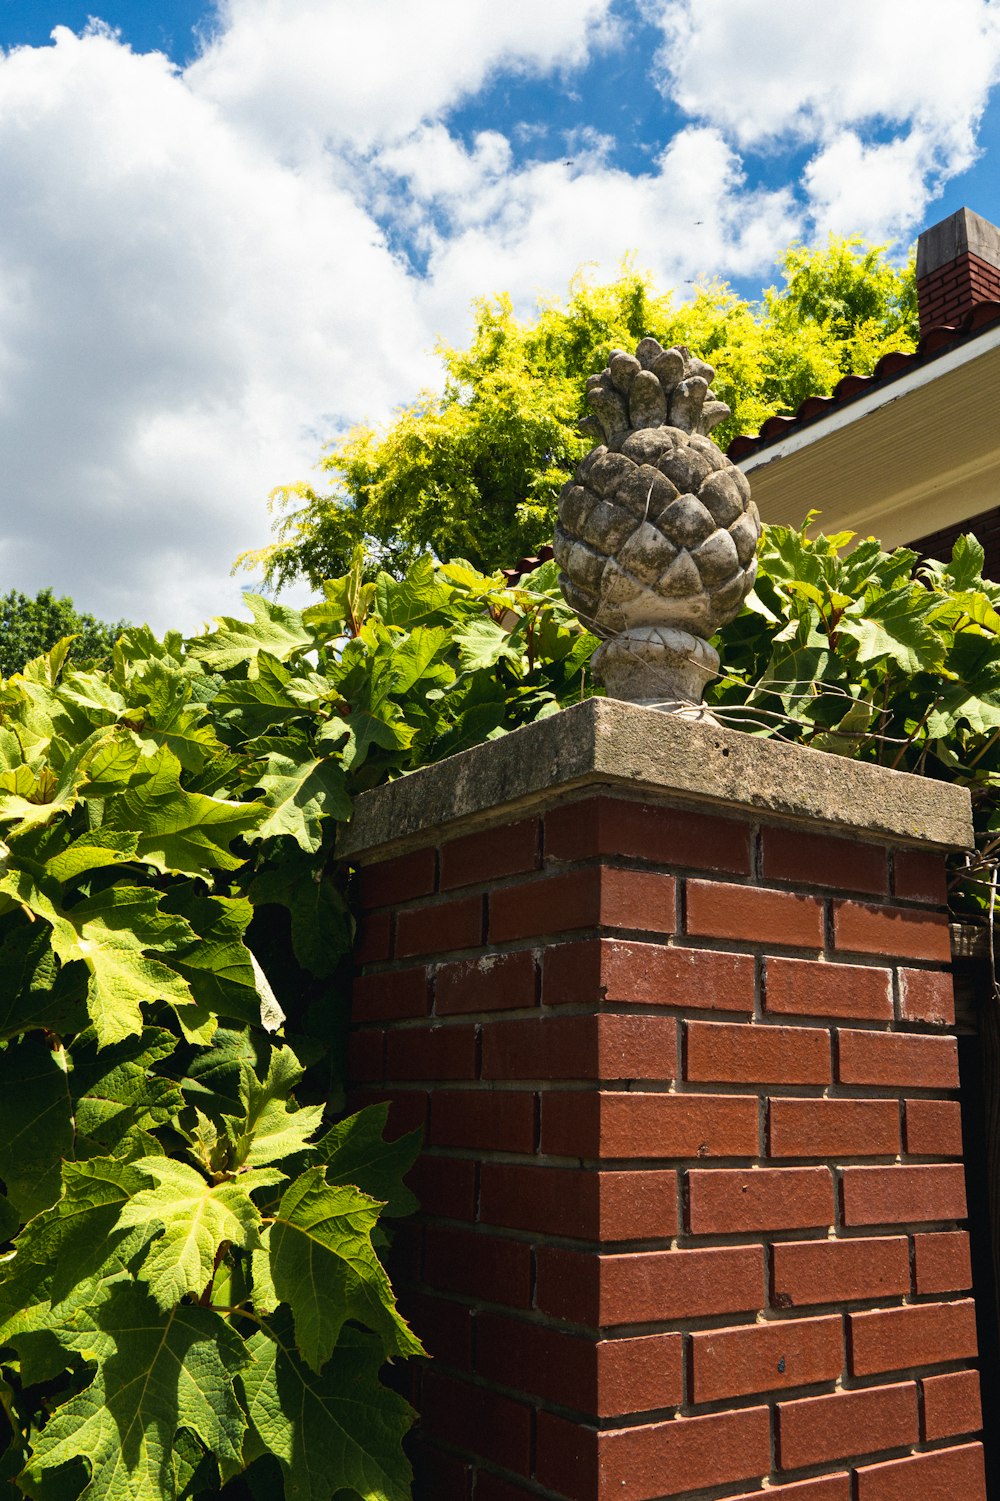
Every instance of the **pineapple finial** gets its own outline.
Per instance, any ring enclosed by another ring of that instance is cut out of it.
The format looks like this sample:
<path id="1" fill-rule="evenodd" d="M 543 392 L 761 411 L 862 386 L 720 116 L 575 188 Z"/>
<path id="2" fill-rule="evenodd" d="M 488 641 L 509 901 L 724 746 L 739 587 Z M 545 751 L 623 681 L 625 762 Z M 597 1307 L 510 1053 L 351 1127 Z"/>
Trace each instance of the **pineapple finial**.
<path id="1" fill-rule="evenodd" d="M 746 479 L 708 435 L 731 412 L 710 390 L 714 370 L 682 347 L 665 349 L 652 337 L 642 338 L 634 355 L 614 350 L 604 371 L 587 380 L 587 400 L 592 412 L 580 426 L 598 440 L 561 494 L 554 546 L 564 596 L 586 625 L 605 641 L 593 656 L 594 673 L 610 696 L 711 722 L 701 702 L 706 682 L 719 668 L 719 658 L 707 639 L 738 612 L 754 581 L 760 524 Z"/>

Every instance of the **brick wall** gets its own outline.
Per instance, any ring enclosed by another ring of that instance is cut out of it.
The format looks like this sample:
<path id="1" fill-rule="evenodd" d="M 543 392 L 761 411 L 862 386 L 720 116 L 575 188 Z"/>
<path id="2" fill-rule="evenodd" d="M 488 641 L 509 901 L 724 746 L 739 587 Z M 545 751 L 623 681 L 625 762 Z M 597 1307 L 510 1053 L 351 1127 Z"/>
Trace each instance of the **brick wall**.
<path id="1" fill-rule="evenodd" d="M 414 1378 L 420 1419 L 417 1495 L 429 1501 L 645 1501 L 668 1497 L 743 1498 L 763 1494 L 784 1501 L 984 1501 L 978 1397 L 957 1086 L 942 851 L 900 848 L 630 798 L 586 792 L 516 820 L 368 865 L 359 874 L 362 967 L 355 987 L 352 1069 L 357 1102 L 390 1097 L 397 1128 L 424 1127 L 427 1145 L 412 1178 L 423 1208 L 395 1247 L 404 1306 L 434 1357 Z"/>
<path id="2" fill-rule="evenodd" d="M 979 302 L 1000 300 L 1000 269 L 967 249 L 947 263 L 918 278 L 917 287 L 920 330 L 924 335 L 933 327 L 944 325 L 958 326 Z"/>

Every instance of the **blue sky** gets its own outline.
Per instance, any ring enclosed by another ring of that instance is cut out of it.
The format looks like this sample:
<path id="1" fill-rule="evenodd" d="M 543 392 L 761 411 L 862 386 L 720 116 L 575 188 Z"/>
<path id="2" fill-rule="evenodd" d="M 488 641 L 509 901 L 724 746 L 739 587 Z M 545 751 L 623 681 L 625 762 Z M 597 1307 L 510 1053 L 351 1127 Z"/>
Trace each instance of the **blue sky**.
<path id="1" fill-rule="evenodd" d="M 473 297 L 506 289 L 525 313 L 540 293 L 560 295 L 581 264 L 610 277 L 627 253 L 682 295 L 697 276 L 721 276 L 750 298 L 776 278 L 775 261 L 790 240 L 853 232 L 905 249 L 919 230 L 965 203 L 1000 223 L 1000 0 L 949 0 L 946 22 L 940 0 L 795 0 L 794 6 L 738 0 L 505 0 L 228 0 L 207 8 L 178 1 L 94 0 L 93 6 L 0 0 L 0 589 L 54 586 L 96 613 L 188 628 L 238 604 L 240 581 L 228 577 L 234 554 L 268 539 L 267 495 L 274 486 L 308 476 L 322 443 L 359 419 L 379 420 L 441 376 L 434 341 L 465 339 Z"/>

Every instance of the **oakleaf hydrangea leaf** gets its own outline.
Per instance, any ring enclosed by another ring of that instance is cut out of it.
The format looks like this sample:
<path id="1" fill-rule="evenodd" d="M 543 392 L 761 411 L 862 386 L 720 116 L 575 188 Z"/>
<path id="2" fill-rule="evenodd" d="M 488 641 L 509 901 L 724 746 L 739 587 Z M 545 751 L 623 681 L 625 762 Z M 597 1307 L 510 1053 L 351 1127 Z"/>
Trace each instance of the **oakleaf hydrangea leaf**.
<path id="1" fill-rule="evenodd" d="M 145 1157 L 136 1165 L 141 1172 L 156 1181 L 156 1188 L 144 1188 L 127 1203 L 118 1222 L 123 1227 L 162 1225 L 162 1233 L 153 1243 L 138 1273 L 161 1308 L 167 1309 L 188 1293 L 199 1297 L 212 1280 L 218 1254 L 226 1242 L 249 1250 L 257 1245 L 260 1214 L 249 1195 L 254 1189 L 280 1182 L 282 1175 L 273 1171 L 247 1171 L 236 1179 L 213 1185 L 189 1165 L 167 1157 Z"/>
<path id="2" fill-rule="evenodd" d="M 355 1319 L 381 1335 L 387 1353 L 420 1354 L 422 1347 L 397 1311 L 389 1283 L 370 1240 L 383 1205 L 347 1185 L 327 1185 L 322 1168 L 311 1168 L 290 1184 L 283 1195 L 270 1230 L 271 1272 L 278 1298 L 290 1305 L 294 1319 L 296 1342 L 301 1355 L 315 1371 L 321 1370 L 334 1350 L 346 1319 Z"/>
<path id="3" fill-rule="evenodd" d="M 277 835 L 290 835 L 307 853 L 316 851 L 322 841 L 322 819 L 345 820 L 351 817 L 352 803 L 346 789 L 346 778 L 343 768 L 332 758 L 302 760 L 271 752 L 266 759 L 266 769 L 255 782 L 265 793 L 263 822 L 247 837 L 251 839 L 268 838 Z"/>
<path id="4" fill-rule="evenodd" d="M 138 832 L 137 858 L 162 871 L 195 876 L 209 875 L 214 869 L 234 870 L 243 862 L 228 848 L 234 838 L 257 825 L 261 816 L 257 805 L 233 802 L 186 790 L 180 783 L 181 763 L 168 748 L 162 747 L 138 767 L 128 787 L 110 801 L 105 816 L 105 827 Z"/>
<path id="5" fill-rule="evenodd" d="M 246 1065 L 242 1071 L 240 1091 L 245 1113 L 242 1118 L 227 1116 L 226 1121 L 234 1147 L 235 1164 L 261 1167 L 302 1151 L 310 1137 L 321 1126 L 323 1106 L 297 1107 L 288 1099 L 303 1071 L 291 1048 L 275 1048 L 271 1055 L 265 1080 L 261 1082 L 252 1068 Z"/>
<path id="6" fill-rule="evenodd" d="M 351 1184 L 371 1197 L 385 1202 L 384 1214 L 390 1216 L 408 1215 L 418 1207 L 416 1198 L 401 1180 L 412 1166 L 420 1149 L 422 1133 L 418 1130 L 388 1143 L 382 1139 L 390 1108 L 387 1103 L 370 1106 L 333 1126 L 316 1144 L 316 1160 L 327 1165 L 326 1182 L 333 1184 Z"/>
<path id="7" fill-rule="evenodd" d="M 178 1432 L 185 1429 L 217 1457 L 223 1481 L 239 1471 L 246 1420 L 234 1388 L 234 1378 L 249 1359 L 245 1343 L 216 1313 L 186 1304 L 161 1313 L 144 1291 L 133 1285 L 119 1284 L 96 1312 L 98 1369 L 91 1385 L 56 1411 L 34 1443 L 34 1454 L 20 1482 L 29 1495 L 43 1497 L 46 1472 L 81 1459 L 90 1473 L 80 1501 L 179 1501 L 178 1482 L 190 1474 L 190 1464 L 175 1468 L 172 1454 Z"/>
<path id="8" fill-rule="evenodd" d="M 259 1445 L 276 1455 L 284 1476 L 286 1497 L 302 1501 L 326 1501 L 343 1490 L 367 1501 L 411 1501 L 411 1470 L 400 1445 L 413 1418 L 409 1406 L 377 1379 L 383 1351 L 378 1340 L 348 1327 L 321 1376 L 305 1367 L 292 1346 L 288 1321 L 279 1315 L 268 1329 L 255 1334 L 248 1343 L 253 1362 L 240 1376 L 252 1432 Z"/>
<path id="9" fill-rule="evenodd" d="M 214 670 L 223 671 L 254 658 L 263 649 L 281 662 L 299 650 L 313 646 L 312 634 L 303 626 L 300 612 L 246 591 L 242 600 L 254 614 L 254 621 L 248 622 L 230 617 L 216 617 L 218 628 L 215 632 L 197 639 L 192 648 L 199 659 Z"/>

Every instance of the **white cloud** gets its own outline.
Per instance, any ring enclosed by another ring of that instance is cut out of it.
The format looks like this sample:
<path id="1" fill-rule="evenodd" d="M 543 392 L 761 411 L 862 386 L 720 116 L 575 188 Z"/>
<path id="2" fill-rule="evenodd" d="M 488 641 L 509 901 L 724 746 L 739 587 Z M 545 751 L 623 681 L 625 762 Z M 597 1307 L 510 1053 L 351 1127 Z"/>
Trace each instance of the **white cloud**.
<path id="1" fill-rule="evenodd" d="M 1000 78 L 1000 6 L 989 0 L 877 0 L 798 0 L 793 4 L 760 5 L 759 0 L 717 0 L 709 7 L 690 0 L 646 0 L 645 11 L 661 24 L 665 40 L 658 59 L 662 89 L 688 116 L 709 121 L 740 149 L 773 150 L 784 141 L 818 147 L 803 179 L 818 229 L 856 229 L 879 236 L 915 226 L 941 183 L 969 166 L 976 155 L 975 135 L 992 85 Z"/>
<path id="2" fill-rule="evenodd" d="M 192 88 L 221 104 L 228 114 L 298 155 L 321 142 L 349 143 L 357 151 L 406 136 L 422 123 L 475 92 L 499 69 L 540 74 L 581 65 L 592 48 L 610 44 L 618 32 L 609 14 L 610 0 L 440 0 L 239 0 L 221 0 L 219 36 L 187 73 Z"/>
<path id="3" fill-rule="evenodd" d="M 499 175 L 485 167 L 476 174 L 476 156 L 465 154 L 452 193 L 442 190 L 442 175 L 435 176 L 434 214 L 421 220 L 428 257 L 427 276 L 415 293 L 429 323 L 447 320 L 450 308 L 483 293 L 509 291 L 519 312 L 529 312 L 539 292 L 562 293 L 571 272 L 584 263 L 611 275 L 630 251 L 667 286 L 679 286 L 705 272 L 737 275 L 763 271 L 801 225 L 789 191 L 747 191 L 737 157 L 716 130 L 692 127 L 677 134 L 648 173 L 636 176 L 608 164 L 607 144 L 600 139 L 581 141 L 572 160 L 540 161 Z M 419 192 L 429 175 L 423 156 L 437 162 L 441 141 L 423 133 L 410 139 L 404 151 L 382 153 L 376 164 L 408 169 L 407 189 Z"/>
<path id="4" fill-rule="evenodd" d="M 366 213 L 319 169 L 290 171 L 236 130 L 158 55 L 136 56 L 107 36 L 58 32 L 55 47 L 19 50 L 0 60 L 0 320 L 0 442 L 7 588 L 55 584 L 99 612 L 197 624 L 204 615 L 238 600 L 238 586 L 226 584 L 229 564 L 240 547 L 267 539 L 263 500 L 273 484 L 303 475 L 336 420 L 378 415 L 437 371 L 426 352 L 431 340 L 410 295 L 407 275 Z"/>

